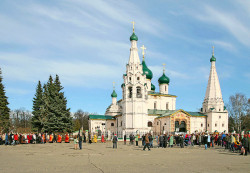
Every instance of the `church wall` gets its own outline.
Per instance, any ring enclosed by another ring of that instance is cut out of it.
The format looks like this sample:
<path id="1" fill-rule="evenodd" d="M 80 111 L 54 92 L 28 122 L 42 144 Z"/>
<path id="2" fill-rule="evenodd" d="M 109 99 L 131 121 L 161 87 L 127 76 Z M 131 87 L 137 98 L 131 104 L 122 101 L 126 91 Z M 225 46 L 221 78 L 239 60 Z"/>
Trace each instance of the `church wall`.
<path id="1" fill-rule="evenodd" d="M 167 102 L 168 104 L 168 110 L 175 110 L 176 108 L 176 98 L 174 97 L 169 97 L 159 96 L 155 96 L 149 95 L 148 100 L 148 109 L 154 109 L 163 110 L 167 110 Z M 156 104 L 156 109 L 155 106 L 155 102 Z"/>
<path id="2" fill-rule="evenodd" d="M 190 126 L 190 133 L 201 132 L 205 132 L 206 130 L 206 117 L 191 117 L 190 122 L 191 123 Z"/>
<path id="3" fill-rule="evenodd" d="M 170 129 L 170 117 L 168 116 L 169 117 L 160 118 L 156 118 L 154 121 L 154 131 L 157 135 L 171 132 Z"/>
<path id="4" fill-rule="evenodd" d="M 224 131 L 228 132 L 228 112 L 209 112 L 208 114 L 207 112 L 208 119 L 207 124 L 207 128 L 209 132 L 214 132 L 216 130 L 219 132 L 224 132 Z"/>
<path id="5" fill-rule="evenodd" d="M 116 123 L 115 120 L 89 120 L 89 129 L 90 129 L 92 133 L 96 133 L 97 131 L 98 130 L 102 130 L 100 131 L 104 132 L 109 130 L 111 132 L 115 132 L 116 128 L 114 127 L 116 127 Z M 114 125 L 114 126 L 111 126 L 111 123 L 115 124 Z M 103 125 L 104 124 L 106 125 Z"/>

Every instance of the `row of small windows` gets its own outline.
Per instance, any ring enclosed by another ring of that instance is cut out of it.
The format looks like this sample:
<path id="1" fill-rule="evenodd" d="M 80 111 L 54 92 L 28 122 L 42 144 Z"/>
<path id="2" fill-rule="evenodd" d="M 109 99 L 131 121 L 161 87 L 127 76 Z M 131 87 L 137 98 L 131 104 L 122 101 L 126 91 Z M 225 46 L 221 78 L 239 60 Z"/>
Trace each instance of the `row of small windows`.
<path id="1" fill-rule="evenodd" d="M 215 127 L 217 127 L 217 123 L 215 123 Z M 222 124 L 222 127 L 224 127 L 224 124 Z M 209 128 L 209 123 L 208 126 Z"/>
<path id="2" fill-rule="evenodd" d="M 140 77 L 137 77 L 138 82 L 140 79 Z M 131 81 L 131 77 L 129 77 L 129 81 Z"/>
<path id="3" fill-rule="evenodd" d="M 154 105 L 154 109 L 157 109 L 157 102 L 155 100 Z M 169 110 L 169 103 L 166 103 L 166 110 Z"/>

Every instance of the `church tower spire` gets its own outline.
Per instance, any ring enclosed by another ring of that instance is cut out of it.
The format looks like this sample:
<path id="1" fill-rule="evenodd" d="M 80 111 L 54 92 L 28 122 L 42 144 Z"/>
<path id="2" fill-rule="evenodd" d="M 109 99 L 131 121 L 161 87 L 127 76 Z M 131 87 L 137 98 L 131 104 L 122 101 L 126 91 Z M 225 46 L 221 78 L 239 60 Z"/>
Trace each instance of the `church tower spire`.
<path id="1" fill-rule="evenodd" d="M 213 51 L 211 59 L 210 57 L 211 66 L 209 78 L 207 87 L 206 92 L 205 98 L 203 104 L 203 112 L 209 112 L 213 110 L 219 112 L 225 111 L 224 110 L 224 102 L 223 102 L 221 90 L 218 76 L 216 71 L 216 67 L 215 65 L 216 59 L 214 55 L 214 45 L 213 47 Z"/>
<path id="2" fill-rule="evenodd" d="M 132 64 L 140 64 L 140 60 L 139 58 L 137 44 L 138 38 L 135 34 L 134 30 L 134 26 L 135 22 L 134 21 L 132 22 L 133 26 L 133 32 L 131 36 L 130 37 L 131 44 L 130 53 L 129 62 L 130 66 Z"/>

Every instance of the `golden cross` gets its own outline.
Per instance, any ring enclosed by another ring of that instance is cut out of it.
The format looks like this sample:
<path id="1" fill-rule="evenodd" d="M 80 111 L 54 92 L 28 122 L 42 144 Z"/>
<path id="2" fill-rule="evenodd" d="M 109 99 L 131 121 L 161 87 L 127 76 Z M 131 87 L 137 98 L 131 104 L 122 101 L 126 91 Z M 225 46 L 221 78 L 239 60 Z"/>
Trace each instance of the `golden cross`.
<path id="1" fill-rule="evenodd" d="M 134 31 L 134 26 L 135 22 L 134 21 L 130 22 L 133 24 L 133 33 Z"/>
<path id="2" fill-rule="evenodd" d="M 212 46 L 213 51 L 212 52 L 213 57 L 214 55 L 214 46 Z"/>
<path id="3" fill-rule="evenodd" d="M 115 82 L 113 82 L 113 88 L 115 91 Z"/>
<path id="4" fill-rule="evenodd" d="M 142 50 L 143 59 L 144 59 L 145 51 L 146 47 L 143 45 L 144 46 L 140 47 Z"/>
<path id="5" fill-rule="evenodd" d="M 166 64 L 164 62 L 163 64 L 163 71 L 165 74 L 165 68 Z"/>

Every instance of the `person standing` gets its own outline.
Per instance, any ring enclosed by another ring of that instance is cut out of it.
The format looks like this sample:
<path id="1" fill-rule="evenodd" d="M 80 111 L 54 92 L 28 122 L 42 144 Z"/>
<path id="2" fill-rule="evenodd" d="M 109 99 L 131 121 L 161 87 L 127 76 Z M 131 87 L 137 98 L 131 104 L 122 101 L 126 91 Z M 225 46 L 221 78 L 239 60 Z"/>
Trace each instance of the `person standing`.
<path id="1" fill-rule="evenodd" d="M 149 144 L 150 144 L 148 134 L 146 134 L 145 139 L 145 145 L 143 149 L 145 152 L 146 146 L 148 149 L 148 151 L 150 151 Z"/>
<path id="2" fill-rule="evenodd" d="M 118 139 L 116 133 L 113 137 L 113 149 L 116 148 L 117 150 L 117 145 Z"/>
<path id="3" fill-rule="evenodd" d="M 208 141 L 208 137 L 207 134 L 205 134 L 203 139 L 204 141 L 205 146 L 205 150 L 207 150 Z"/>
<path id="4" fill-rule="evenodd" d="M 208 132 L 207 140 L 207 144 L 208 148 L 210 148 L 211 138 L 209 133 Z"/>
<path id="5" fill-rule="evenodd" d="M 198 140 L 199 146 L 201 146 L 202 140 L 201 134 L 198 135 Z"/>
<path id="6" fill-rule="evenodd" d="M 127 138 L 125 133 L 124 138 L 124 145 L 126 145 L 126 140 Z"/>
<path id="7" fill-rule="evenodd" d="M 169 144 L 169 145 L 172 149 L 173 145 L 173 138 L 174 140 L 173 135 L 170 135 Z"/>
<path id="8" fill-rule="evenodd" d="M 78 134 L 78 140 L 79 148 L 81 151 L 82 147 L 82 135 L 80 134 Z"/>
<path id="9" fill-rule="evenodd" d="M 74 137 L 74 149 L 77 150 L 77 144 L 78 142 L 76 134 Z"/>
<path id="10" fill-rule="evenodd" d="M 135 138 L 136 144 L 137 147 L 138 145 L 139 135 L 137 134 Z"/>
<path id="11" fill-rule="evenodd" d="M 184 148 L 184 138 L 182 134 L 180 137 L 180 147 L 183 148 Z"/>
<path id="12" fill-rule="evenodd" d="M 105 142 L 104 135 L 102 133 L 101 142 L 104 143 Z"/>
<path id="13" fill-rule="evenodd" d="M 242 141 L 242 147 L 244 148 L 245 152 L 245 156 L 247 156 L 249 144 L 248 140 L 247 135 L 244 135 L 244 137 Z M 242 154 L 243 156 L 243 153 Z"/>

